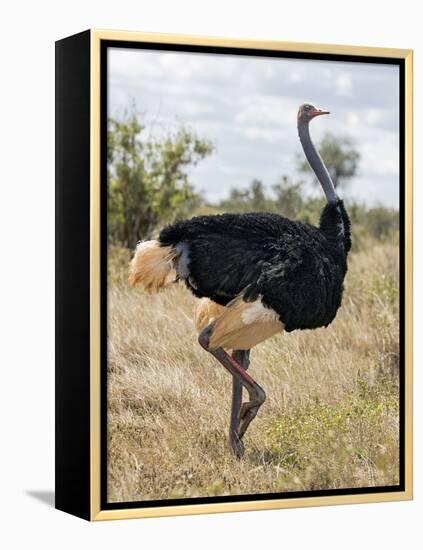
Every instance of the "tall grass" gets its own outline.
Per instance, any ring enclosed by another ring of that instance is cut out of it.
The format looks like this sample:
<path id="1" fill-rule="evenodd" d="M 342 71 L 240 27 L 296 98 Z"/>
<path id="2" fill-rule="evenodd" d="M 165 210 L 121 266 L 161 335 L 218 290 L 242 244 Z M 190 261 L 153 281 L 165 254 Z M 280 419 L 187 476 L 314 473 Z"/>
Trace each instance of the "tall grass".
<path id="1" fill-rule="evenodd" d="M 367 240 L 350 258 L 343 304 L 334 322 L 326 329 L 280 334 L 252 350 L 250 372 L 265 389 L 268 398 L 245 436 L 246 453 L 241 462 L 232 456 L 227 441 L 232 380 L 225 370 L 198 345 L 192 319 L 196 301 L 182 285 L 175 284 L 170 290 L 151 296 L 126 287 L 126 274 L 129 252 L 111 248 L 109 266 L 108 416 L 108 498 L 110 502 L 171 498 L 370 486 L 397 484 L 399 471 L 398 436 L 398 342 L 399 338 L 398 305 L 398 246 Z"/>

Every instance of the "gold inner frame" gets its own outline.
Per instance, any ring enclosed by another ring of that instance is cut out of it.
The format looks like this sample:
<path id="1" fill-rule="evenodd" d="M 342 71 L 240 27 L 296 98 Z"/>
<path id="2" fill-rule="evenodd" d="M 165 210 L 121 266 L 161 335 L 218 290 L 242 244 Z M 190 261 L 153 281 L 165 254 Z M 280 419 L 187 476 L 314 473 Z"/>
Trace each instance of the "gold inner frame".
<path id="1" fill-rule="evenodd" d="M 91 30 L 90 137 L 90 297 L 91 303 L 90 320 L 90 422 L 91 520 L 103 520 L 243 511 L 393 501 L 413 499 L 412 486 L 413 467 L 412 456 L 412 245 L 413 209 L 412 202 L 413 153 L 413 50 L 289 42 L 245 40 L 166 34 L 103 30 Z M 100 383 L 100 256 L 101 252 L 100 231 L 100 40 L 143 42 L 222 47 L 248 48 L 307 53 L 349 55 L 403 59 L 405 63 L 405 271 L 405 393 L 405 490 L 392 492 L 273 499 L 203 504 L 169 505 L 159 507 L 101 510 L 100 492 L 101 444 Z"/>

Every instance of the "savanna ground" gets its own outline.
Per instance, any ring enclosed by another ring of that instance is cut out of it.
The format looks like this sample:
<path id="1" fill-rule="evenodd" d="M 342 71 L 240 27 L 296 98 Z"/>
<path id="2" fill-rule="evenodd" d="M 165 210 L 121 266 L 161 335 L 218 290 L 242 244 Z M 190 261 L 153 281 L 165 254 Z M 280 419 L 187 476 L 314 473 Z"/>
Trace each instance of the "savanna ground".
<path id="1" fill-rule="evenodd" d="M 193 323 L 196 300 L 180 283 L 160 294 L 151 296 L 126 285 L 129 251 L 111 247 L 109 255 L 108 456 L 108 500 L 112 502 L 157 499 L 393 485 L 399 482 L 399 438 L 398 367 L 399 363 L 398 278 L 398 245 L 367 240 L 350 257 L 343 304 L 334 322 L 326 329 L 280 334 L 252 350 L 250 372 L 267 392 L 267 399 L 245 436 L 246 453 L 242 460 L 235 459 L 230 452 L 227 439 L 231 396 L 231 380 L 224 368 L 198 345 Z"/>

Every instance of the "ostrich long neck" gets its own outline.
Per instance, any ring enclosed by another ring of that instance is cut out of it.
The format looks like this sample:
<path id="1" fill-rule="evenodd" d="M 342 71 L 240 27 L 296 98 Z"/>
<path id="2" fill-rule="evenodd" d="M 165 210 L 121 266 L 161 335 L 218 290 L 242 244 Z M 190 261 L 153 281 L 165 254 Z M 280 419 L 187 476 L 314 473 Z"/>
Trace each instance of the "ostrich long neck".
<path id="1" fill-rule="evenodd" d="M 309 123 L 298 120 L 298 133 L 306 157 L 310 165 L 322 187 L 326 196 L 328 203 L 336 203 L 338 200 L 332 180 L 327 169 L 312 142 L 309 131 Z"/>

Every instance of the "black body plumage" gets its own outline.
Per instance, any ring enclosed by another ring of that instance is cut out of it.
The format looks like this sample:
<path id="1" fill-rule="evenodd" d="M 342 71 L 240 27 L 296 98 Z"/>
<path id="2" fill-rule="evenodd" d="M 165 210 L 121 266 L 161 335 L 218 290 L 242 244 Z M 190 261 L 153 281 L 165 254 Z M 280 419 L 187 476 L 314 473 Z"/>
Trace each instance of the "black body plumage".
<path id="1" fill-rule="evenodd" d="M 269 213 L 228 214 L 196 217 L 167 226 L 160 233 L 159 240 L 162 245 L 168 245 L 185 250 L 188 274 L 184 279 L 187 286 L 198 297 L 207 297 L 224 306 L 241 294 L 245 301 L 254 301 L 260 297 L 264 305 L 276 311 L 287 332 L 297 329 L 312 329 L 330 324 L 341 304 L 344 278 L 347 271 L 347 256 L 351 246 L 349 219 L 342 201 L 326 205 L 322 212 L 319 227 Z"/>

